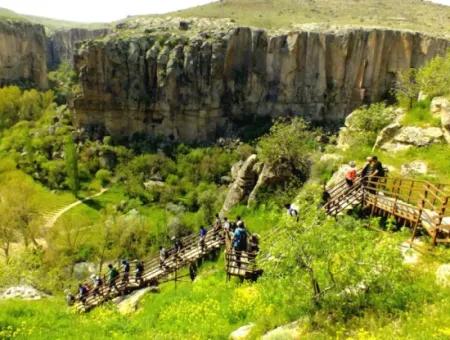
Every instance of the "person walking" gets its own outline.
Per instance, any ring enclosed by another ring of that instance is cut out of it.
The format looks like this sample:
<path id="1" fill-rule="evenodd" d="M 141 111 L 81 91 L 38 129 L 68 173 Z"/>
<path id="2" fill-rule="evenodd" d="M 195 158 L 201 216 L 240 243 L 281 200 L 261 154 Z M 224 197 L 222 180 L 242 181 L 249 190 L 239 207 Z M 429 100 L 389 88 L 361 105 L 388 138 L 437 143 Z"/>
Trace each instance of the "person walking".
<path id="1" fill-rule="evenodd" d="M 128 285 L 129 281 L 130 268 L 130 264 L 127 260 L 123 260 L 122 262 L 123 272 L 122 283 L 124 286 L 125 287 Z"/>
<path id="2" fill-rule="evenodd" d="M 200 227 L 199 236 L 199 243 L 201 250 L 202 254 L 205 251 L 206 247 L 206 239 L 207 231 L 205 227 L 203 226 Z"/>
<path id="3" fill-rule="evenodd" d="M 162 246 L 159 247 L 160 264 L 160 268 L 165 270 L 165 262 L 168 256 L 167 250 Z"/>
<path id="4" fill-rule="evenodd" d="M 144 283 L 143 279 L 144 267 L 144 263 L 143 265 L 142 261 L 138 260 L 136 264 L 135 278 L 135 282 L 139 284 L 139 286 L 142 286 L 143 282 Z"/>
<path id="5" fill-rule="evenodd" d="M 109 291 L 108 289 L 108 294 L 110 294 L 113 287 L 117 292 L 120 292 L 119 288 L 117 286 L 117 281 L 119 277 L 119 271 L 111 264 L 109 264 L 108 267 L 108 285 Z"/>

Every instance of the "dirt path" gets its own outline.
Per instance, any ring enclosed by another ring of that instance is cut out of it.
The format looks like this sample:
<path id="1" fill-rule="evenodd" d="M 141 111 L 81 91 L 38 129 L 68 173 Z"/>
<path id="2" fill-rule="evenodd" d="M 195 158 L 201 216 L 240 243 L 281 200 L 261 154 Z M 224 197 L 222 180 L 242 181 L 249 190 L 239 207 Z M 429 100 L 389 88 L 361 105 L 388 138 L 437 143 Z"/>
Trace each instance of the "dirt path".
<path id="1" fill-rule="evenodd" d="M 43 226 L 44 230 L 52 228 L 59 218 L 67 212 L 77 206 L 83 203 L 92 199 L 100 196 L 107 191 L 109 190 L 105 188 L 104 187 L 101 191 L 93 195 L 77 201 L 70 204 L 58 210 L 50 215 L 47 219 Z"/>

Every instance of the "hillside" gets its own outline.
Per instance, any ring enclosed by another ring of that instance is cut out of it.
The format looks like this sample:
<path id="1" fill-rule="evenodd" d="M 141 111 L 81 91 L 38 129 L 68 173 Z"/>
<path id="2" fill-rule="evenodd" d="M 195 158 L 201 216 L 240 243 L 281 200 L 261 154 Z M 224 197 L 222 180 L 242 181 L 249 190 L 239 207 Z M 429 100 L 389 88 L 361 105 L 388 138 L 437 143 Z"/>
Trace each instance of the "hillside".
<path id="1" fill-rule="evenodd" d="M 0 8 L 0 20 L 5 19 L 9 19 L 16 20 L 25 21 L 45 26 L 48 31 L 51 32 L 58 30 L 76 28 L 84 28 L 89 29 L 104 28 L 108 26 L 108 24 L 102 23 L 83 23 L 67 21 L 48 18 L 35 16 L 26 15 L 20 14 L 5 8 Z"/>
<path id="2" fill-rule="evenodd" d="M 420 0 L 404 0 L 400 1 L 386 0 L 259 0 L 224 0 L 219 2 L 175 12 L 169 14 L 174 16 L 189 17 L 231 18 L 239 24 L 275 29 L 284 28 L 293 28 L 298 25 L 318 23 L 330 25 L 379 26 L 400 29 L 408 29 L 439 34 L 450 34 L 450 7 Z"/>

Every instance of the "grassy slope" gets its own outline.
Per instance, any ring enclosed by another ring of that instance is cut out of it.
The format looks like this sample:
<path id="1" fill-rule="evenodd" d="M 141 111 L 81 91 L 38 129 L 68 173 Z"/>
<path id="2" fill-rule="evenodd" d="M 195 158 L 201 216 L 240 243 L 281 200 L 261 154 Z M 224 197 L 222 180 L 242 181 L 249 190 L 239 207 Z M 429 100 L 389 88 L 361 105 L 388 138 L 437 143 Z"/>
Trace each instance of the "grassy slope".
<path id="1" fill-rule="evenodd" d="M 209 17 L 220 18 L 225 17 L 235 19 L 239 24 L 278 29 L 288 27 L 293 25 L 313 23 L 322 23 L 338 25 L 377 26 L 417 30 L 441 34 L 450 34 L 450 7 L 419 0 L 404 0 L 400 1 L 388 0 L 248 0 L 223 0 L 223 1 L 171 13 L 172 16 L 193 17 Z"/>
<path id="2" fill-rule="evenodd" d="M 60 20 L 54 19 L 35 16 L 23 15 L 10 10 L 5 8 L 0 8 L 0 20 L 5 19 L 9 19 L 25 21 L 33 23 L 38 24 L 44 25 L 50 32 L 57 30 L 75 28 L 88 28 L 93 29 L 98 28 L 102 28 L 107 26 L 107 24 L 99 23 L 82 23 Z"/>

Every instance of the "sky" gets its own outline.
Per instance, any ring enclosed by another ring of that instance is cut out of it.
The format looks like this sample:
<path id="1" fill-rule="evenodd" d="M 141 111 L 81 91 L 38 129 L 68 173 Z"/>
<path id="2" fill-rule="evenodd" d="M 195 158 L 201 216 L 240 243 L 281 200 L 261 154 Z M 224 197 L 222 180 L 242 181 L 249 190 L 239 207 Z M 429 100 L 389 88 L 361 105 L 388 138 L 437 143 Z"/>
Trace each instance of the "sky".
<path id="1" fill-rule="evenodd" d="M 155 14 L 164 13 L 207 3 L 214 2 L 211 0 L 0 0 L 0 6 L 22 14 L 27 14 L 65 20 L 84 22 L 109 22 L 122 19 L 129 15 L 150 14 Z M 450 0 L 433 0 L 433 2 L 450 5 Z"/>

